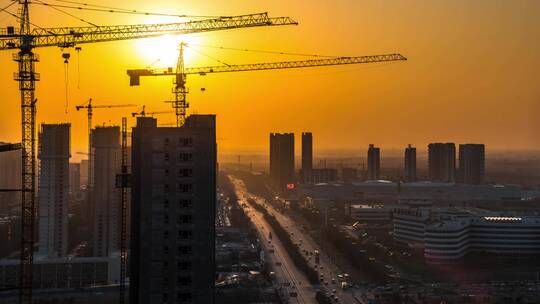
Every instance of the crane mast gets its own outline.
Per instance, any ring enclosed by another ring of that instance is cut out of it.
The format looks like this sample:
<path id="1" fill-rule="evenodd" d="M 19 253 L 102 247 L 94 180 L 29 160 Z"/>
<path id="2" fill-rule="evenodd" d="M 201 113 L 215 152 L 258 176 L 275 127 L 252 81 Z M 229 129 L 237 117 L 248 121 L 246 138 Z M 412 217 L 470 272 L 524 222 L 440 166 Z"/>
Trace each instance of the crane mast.
<path id="1" fill-rule="evenodd" d="M 35 119 L 36 113 L 35 82 L 39 80 L 40 76 L 35 70 L 35 64 L 40 58 L 32 52 L 34 48 L 54 46 L 64 48 L 74 47 L 79 44 L 126 40 L 159 36 L 165 34 L 185 34 L 253 27 L 289 25 L 297 25 L 296 21 L 288 17 L 269 17 L 267 13 L 222 17 L 177 23 L 100 26 L 86 27 L 31 28 L 29 9 L 30 0 L 19 0 L 20 7 L 20 15 L 16 17 L 20 20 L 18 34 L 14 28 L 9 28 L 5 35 L 0 35 L 0 51 L 17 49 L 18 53 L 13 55 L 13 59 L 18 65 L 18 70 L 14 78 L 19 84 L 21 104 L 22 148 L 22 172 L 21 237 L 19 284 L 19 303 L 32 304 L 32 273 L 35 219 L 36 213 L 36 192 L 35 175 L 36 171 L 35 148 Z"/>

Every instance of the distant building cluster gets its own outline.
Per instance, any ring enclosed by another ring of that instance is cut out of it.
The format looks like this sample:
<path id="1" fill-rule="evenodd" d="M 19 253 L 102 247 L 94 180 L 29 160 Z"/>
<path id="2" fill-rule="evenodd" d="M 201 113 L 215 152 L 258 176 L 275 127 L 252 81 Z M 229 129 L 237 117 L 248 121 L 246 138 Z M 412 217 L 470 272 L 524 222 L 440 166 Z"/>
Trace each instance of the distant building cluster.
<path id="1" fill-rule="evenodd" d="M 341 167 L 341 176 L 336 168 L 327 168 L 325 162 L 322 168 L 313 168 L 313 135 L 309 132 L 303 132 L 301 136 L 301 167 L 297 175 L 295 168 L 295 150 L 293 133 L 270 133 L 270 177 L 275 187 L 282 190 L 287 189 L 292 189 L 296 183 L 307 184 L 325 183 L 338 181 L 351 182 L 361 179 L 358 168 Z M 430 143 L 428 147 L 428 180 L 433 182 L 456 183 L 479 185 L 485 183 L 485 146 L 481 144 L 460 144 L 458 157 L 456 162 L 456 149 L 454 143 Z M 418 182 L 417 165 L 417 148 L 409 144 L 404 151 L 404 168 L 402 174 L 397 177 L 400 181 L 409 182 Z M 369 144 L 367 154 L 367 169 L 364 180 L 381 180 L 381 149 L 373 144 Z"/>

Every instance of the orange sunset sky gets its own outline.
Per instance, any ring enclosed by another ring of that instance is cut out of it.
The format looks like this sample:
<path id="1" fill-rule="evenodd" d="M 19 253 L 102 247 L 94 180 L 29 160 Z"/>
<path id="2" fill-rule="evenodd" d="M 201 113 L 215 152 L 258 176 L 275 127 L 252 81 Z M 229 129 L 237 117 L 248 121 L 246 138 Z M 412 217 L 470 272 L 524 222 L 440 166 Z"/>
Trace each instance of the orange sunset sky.
<path id="1" fill-rule="evenodd" d="M 374 143 L 384 148 L 401 147 L 409 143 L 422 147 L 433 141 L 473 142 L 484 143 L 491 149 L 539 149 L 540 143 L 540 0 L 506 0 L 398 0 L 394 1 L 334 0 L 261 1 L 257 0 L 197 1 L 115 1 L 91 0 L 93 4 L 108 5 L 145 11 L 203 15 L 235 15 L 268 11 L 271 16 L 289 16 L 298 21 L 298 26 L 264 27 L 160 38 L 82 45 L 79 61 L 74 50 L 63 50 L 72 54 L 68 70 L 69 112 L 65 113 L 65 80 L 62 50 L 54 47 L 34 50 L 42 57 L 36 68 L 42 79 L 37 85 L 38 123 L 70 122 L 72 126 L 72 153 L 87 150 L 86 113 L 75 111 L 75 106 L 93 97 L 95 104 L 115 104 L 132 103 L 147 106 L 147 111 L 167 111 L 171 107 L 163 101 L 172 99 L 172 77 L 143 78 L 141 87 L 130 87 L 125 69 L 174 65 L 176 58 L 176 44 L 182 40 L 193 46 L 186 56 L 186 66 L 203 66 L 220 64 L 210 57 L 232 64 L 301 59 L 305 57 L 227 51 L 199 46 L 204 45 L 342 56 L 368 55 L 399 52 L 408 58 L 406 62 L 276 71 L 230 73 L 188 77 L 190 113 L 217 113 L 221 152 L 267 151 L 268 132 L 314 132 L 317 150 L 361 150 Z M 11 79 L 17 67 L 11 59 L 11 51 L 1 51 L 0 56 L 0 141 L 20 142 L 20 102 L 16 82 Z M 65 10 L 99 25 L 168 22 L 179 20 L 174 18 L 142 16 Z M 81 26 L 86 24 L 48 7 L 31 6 L 32 22 L 44 27 Z M 128 116 L 139 108 L 125 109 L 95 110 L 94 124 L 119 124 L 122 116 Z M 18 24 L 13 17 L 0 12 L 0 27 Z M 158 115 L 160 123 L 174 122 L 174 114 Z M 11 0 L 0 0 L 0 8 L 8 5 Z"/>

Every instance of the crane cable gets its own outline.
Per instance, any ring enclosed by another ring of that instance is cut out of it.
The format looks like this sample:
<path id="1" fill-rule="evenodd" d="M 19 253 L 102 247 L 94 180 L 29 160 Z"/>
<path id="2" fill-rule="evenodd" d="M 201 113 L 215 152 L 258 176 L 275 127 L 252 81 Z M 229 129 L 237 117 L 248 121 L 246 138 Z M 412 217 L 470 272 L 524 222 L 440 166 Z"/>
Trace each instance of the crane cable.
<path id="1" fill-rule="evenodd" d="M 57 0 L 55 1 L 79 5 L 81 6 L 73 6 L 69 5 L 55 4 L 47 3 L 46 5 L 62 8 L 70 9 L 83 10 L 102 12 L 117 13 L 129 14 L 138 15 L 175 17 L 184 18 L 225 18 L 230 16 L 218 16 L 198 15 L 176 14 L 157 13 L 126 9 L 104 6 L 90 4 L 63 0 L 64 1 Z M 43 2 L 40 1 L 43 6 Z M 39 2 L 35 4 L 40 4 Z"/>
<path id="2" fill-rule="evenodd" d="M 98 25 L 89 21 L 86 20 L 76 16 L 57 7 L 48 3 L 44 2 L 40 0 L 33 0 L 36 1 L 38 1 L 33 3 L 36 4 L 46 6 L 56 10 L 71 17 L 88 24 L 95 27 L 98 27 Z"/>
<path id="3" fill-rule="evenodd" d="M 4 8 L 0 8 L 0 12 L 3 12 L 19 20 L 21 20 L 23 19 L 19 16 L 7 10 L 7 8 L 18 2 L 14 1 L 11 3 Z M 55 35 L 57 34 L 53 33 L 45 28 L 42 27 L 34 23 L 30 22 L 28 23 L 35 27 L 41 29 L 50 34 Z"/>
<path id="4" fill-rule="evenodd" d="M 68 114 L 68 98 L 69 78 L 69 62 L 70 54 L 68 53 L 63 53 L 62 56 L 64 59 L 64 67 L 65 87 L 65 114 Z"/>
<path id="5" fill-rule="evenodd" d="M 210 48 L 226 50 L 231 50 L 245 52 L 265 53 L 269 54 L 288 55 L 298 56 L 313 57 L 335 58 L 339 57 L 341 56 L 334 56 L 315 54 L 298 53 L 290 52 L 277 51 L 267 50 L 258 50 L 242 48 L 235 48 L 219 46 L 206 45 L 190 43 L 189 45 L 197 45 L 195 46 Z"/>
<path id="6" fill-rule="evenodd" d="M 190 49 L 194 51 L 199 54 L 211 59 L 226 66 L 230 66 L 231 65 L 223 61 L 211 56 L 204 53 L 199 50 L 196 49 L 192 47 Z"/>

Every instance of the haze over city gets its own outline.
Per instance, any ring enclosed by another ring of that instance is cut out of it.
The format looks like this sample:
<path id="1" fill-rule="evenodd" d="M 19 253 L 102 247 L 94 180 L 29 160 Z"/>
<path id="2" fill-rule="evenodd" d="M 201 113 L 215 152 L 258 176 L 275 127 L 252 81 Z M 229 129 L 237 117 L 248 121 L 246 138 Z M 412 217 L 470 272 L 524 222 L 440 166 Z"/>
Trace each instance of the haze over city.
<path id="1" fill-rule="evenodd" d="M 68 80 L 69 114 L 65 114 L 65 81 L 62 51 L 56 47 L 40 50 L 41 61 L 36 71 L 42 73 L 39 89 L 37 121 L 72 122 L 72 147 L 74 151 L 85 151 L 86 137 L 85 113 L 75 111 L 74 106 L 93 98 L 96 103 L 135 103 L 156 111 L 170 109 L 163 101 L 170 100 L 170 78 L 144 79 L 141 87 L 129 87 L 125 69 L 150 66 L 175 66 L 178 41 L 193 43 L 193 48 L 229 64 L 301 59 L 305 57 L 231 51 L 200 47 L 204 45 L 338 56 L 350 56 L 402 52 L 409 60 L 405 63 L 383 63 L 366 66 L 332 67 L 325 69 L 241 73 L 189 77 L 191 110 L 200 113 L 217 113 L 220 152 L 264 151 L 268 131 L 300 131 L 308 129 L 315 132 L 321 150 L 349 149 L 359 151 L 373 141 L 386 148 L 397 148 L 409 143 L 424 147 L 431 141 L 483 142 L 492 149 L 539 149 L 540 90 L 538 86 L 540 60 L 537 55 L 540 50 L 540 20 L 537 13 L 540 9 L 539 1 L 339 1 L 335 2 L 319 1 L 236 1 L 218 2 L 184 1 L 180 4 L 170 1 L 141 2 L 115 1 L 116 6 L 187 14 L 228 15 L 267 11 L 275 15 L 292 15 L 299 21 L 300 26 L 250 29 L 154 38 L 83 46 L 79 54 L 71 50 Z M 5 141 L 15 141 L 19 135 L 17 86 L 9 72 L 17 68 L 10 56 L 0 56 L 2 90 L 3 110 L 0 114 L 0 128 Z M 119 14 L 112 19 L 106 14 L 81 10 L 78 17 L 100 25 L 178 21 L 178 18 Z M 83 26 L 87 24 L 48 7 L 35 5 L 32 9 L 33 22 L 41 26 Z M 188 67 L 220 64 L 210 58 L 188 49 L 186 63 Z M 124 109 L 113 109 L 94 115 L 96 124 L 113 123 Z M 2 27 L 14 23 L 15 19 L 7 15 L 0 19 Z M 174 115 L 160 116 L 165 123 L 174 121 Z M 107 5 L 107 1 L 95 1 L 95 4 Z"/>

